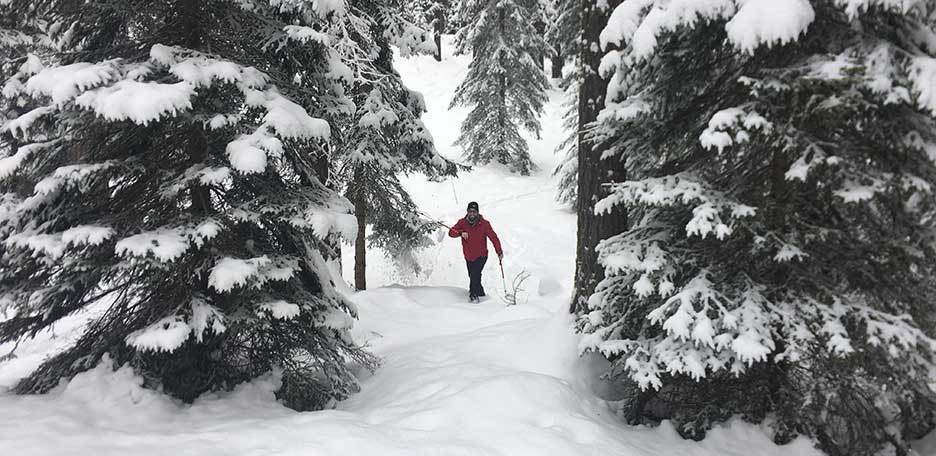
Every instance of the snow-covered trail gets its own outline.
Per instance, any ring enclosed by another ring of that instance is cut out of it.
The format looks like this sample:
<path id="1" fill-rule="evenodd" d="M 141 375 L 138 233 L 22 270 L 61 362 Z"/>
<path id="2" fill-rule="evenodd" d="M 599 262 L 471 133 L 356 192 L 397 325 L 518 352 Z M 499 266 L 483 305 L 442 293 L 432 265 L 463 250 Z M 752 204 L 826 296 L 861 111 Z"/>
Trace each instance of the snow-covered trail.
<path id="1" fill-rule="evenodd" d="M 464 289 L 445 287 L 390 287 L 356 294 L 362 318 L 354 333 L 361 340 L 367 340 L 373 351 L 381 356 L 384 363 L 375 376 L 364 381 L 362 391 L 339 407 L 405 442 L 405 454 L 502 455 L 620 455 L 625 456 L 678 455 L 718 456 L 816 454 L 805 439 L 783 447 L 774 446 L 757 427 L 737 423 L 714 430 L 709 439 L 700 443 L 680 439 L 668 423 L 656 428 L 624 426 L 605 402 L 592 395 L 587 377 L 595 372 L 577 354 L 577 336 L 571 331 L 566 298 L 535 298 L 521 306 L 506 307 L 494 298 L 477 305 L 464 303 Z"/>
<path id="2" fill-rule="evenodd" d="M 589 392 L 584 380 L 588 369 L 576 355 L 576 336 L 570 332 L 564 298 L 536 298 L 522 306 L 506 307 L 494 299 L 475 305 L 463 303 L 463 289 L 447 287 L 385 287 L 353 295 L 361 314 L 354 335 L 384 359 L 380 370 L 362 382 L 362 391 L 333 410 L 299 413 L 285 408 L 274 400 L 277 379 L 271 375 L 241 386 L 231 393 L 207 395 L 187 406 L 139 386 L 141 380 L 126 367 L 112 373 L 105 365 L 79 376 L 52 394 L 37 396 L 0 395 L 0 455 L 220 455 L 498 455 L 609 455 L 632 456 L 673 455 L 718 456 L 816 454 L 805 439 L 784 447 L 774 446 L 757 427 L 738 423 L 714 429 L 707 440 L 697 443 L 679 438 L 668 423 L 652 428 L 623 426 L 604 403 Z"/>

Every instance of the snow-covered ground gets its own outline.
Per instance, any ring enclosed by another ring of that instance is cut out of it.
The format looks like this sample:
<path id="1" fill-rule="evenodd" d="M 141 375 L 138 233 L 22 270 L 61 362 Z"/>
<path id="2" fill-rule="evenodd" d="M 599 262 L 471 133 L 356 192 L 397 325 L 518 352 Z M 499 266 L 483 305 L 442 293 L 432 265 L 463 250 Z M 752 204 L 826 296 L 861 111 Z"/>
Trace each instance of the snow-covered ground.
<path id="1" fill-rule="evenodd" d="M 418 255 L 425 271 L 417 278 L 399 273 L 378 251 L 368 257 L 369 291 L 357 293 L 345 290 L 361 311 L 353 335 L 384 360 L 381 369 L 362 381 L 362 391 L 330 411 L 297 413 L 275 402 L 275 373 L 225 394 L 211 394 L 187 406 L 140 387 L 140 381 L 126 368 L 113 372 L 103 366 L 81 375 L 48 395 L 23 397 L 0 392 L 0 455 L 220 454 L 229 455 L 656 455 L 819 455 L 806 438 L 781 447 L 772 444 L 760 427 L 735 421 L 715 428 L 702 443 L 680 439 L 668 422 L 654 428 L 625 426 L 593 391 L 601 383 L 594 378 L 602 363 L 577 357 L 577 339 L 566 311 L 574 267 L 575 215 L 554 202 L 553 149 L 561 136 L 562 93 L 552 92 L 543 121 L 543 139 L 531 142 L 532 155 L 542 171 L 530 177 L 515 176 L 495 167 L 477 168 L 452 180 L 433 184 L 415 176 L 405 180 L 415 199 L 428 214 L 450 224 L 462 216 L 468 201 L 476 200 L 504 243 L 507 281 L 524 269 L 531 274 L 519 305 L 507 308 L 496 296 L 503 288 L 496 262 L 488 262 L 483 281 L 492 298 L 479 304 L 466 303 L 467 274 L 458 242 L 438 235 L 439 243 Z M 452 92 L 466 71 L 467 58 L 452 56 L 446 42 L 445 59 L 441 64 L 428 57 L 415 57 L 398 62 L 405 81 L 424 94 L 430 111 L 425 119 L 443 154 L 456 160 L 461 152 L 452 147 L 466 109 L 446 111 Z M 43 356 L 71 340 L 88 316 L 83 313 L 58 326 L 55 338 L 47 334 L 20 347 L 19 358 L 0 364 L 0 391 L 40 363 Z M 344 277 L 352 277 L 351 249 L 345 248 Z M 936 441 L 921 442 L 921 446 L 936 451 Z M 0 345 L 0 356 L 12 348 Z"/>

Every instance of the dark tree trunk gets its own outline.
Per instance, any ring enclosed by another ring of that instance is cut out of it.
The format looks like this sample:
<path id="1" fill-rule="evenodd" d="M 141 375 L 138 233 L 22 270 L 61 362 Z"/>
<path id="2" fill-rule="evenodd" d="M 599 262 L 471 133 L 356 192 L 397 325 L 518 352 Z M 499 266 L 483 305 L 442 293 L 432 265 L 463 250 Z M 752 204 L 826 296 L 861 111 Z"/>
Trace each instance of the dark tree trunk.
<path id="1" fill-rule="evenodd" d="M 365 234 L 366 226 L 366 204 L 364 192 L 360 190 L 354 194 L 354 208 L 358 226 L 355 244 L 355 265 L 354 269 L 355 281 L 355 288 L 358 290 L 366 290 L 366 238 Z M 360 171 L 357 171 L 355 181 L 359 181 Z"/>
<path id="2" fill-rule="evenodd" d="M 562 69 L 564 65 L 564 57 L 562 53 L 561 45 L 557 43 L 554 47 L 554 52 L 551 58 L 551 70 L 552 78 L 558 79 L 562 77 Z"/>
<path id="3" fill-rule="evenodd" d="M 190 0 L 182 0 L 179 5 L 180 30 L 183 34 L 183 44 L 190 49 L 198 49 L 201 45 L 202 30 L 200 24 L 199 2 Z M 201 128 L 197 126 L 193 126 L 189 133 L 186 152 L 192 165 L 201 164 L 207 159 L 208 154 L 206 138 Z M 200 184 L 197 180 L 189 185 L 192 212 L 199 215 L 207 215 L 210 211 L 211 205 L 209 188 Z"/>
<path id="4" fill-rule="evenodd" d="M 327 144 L 324 150 L 308 152 L 313 156 L 312 167 L 319 182 L 331 190 L 338 191 L 334 182 L 330 181 L 329 156 Z M 341 236 L 335 233 L 331 233 L 326 236 L 318 250 L 327 261 L 334 260 L 338 262 L 338 271 L 342 271 Z M 307 185 L 314 185 L 311 182 Z"/>
<path id="5" fill-rule="evenodd" d="M 432 21 L 433 31 L 433 36 L 436 46 L 436 51 L 434 58 L 438 61 L 442 61 L 441 37 L 445 30 L 446 24 L 444 10 L 438 9 L 435 16 Z"/>
<path id="6" fill-rule="evenodd" d="M 534 59 L 542 69 L 544 74 L 546 74 L 546 56 L 544 52 L 538 52 L 531 55 Z M 534 27 L 540 37 L 544 37 L 546 32 L 546 23 L 538 20 L 534 23 Z"/>
<path id="7" fill-rule="evenodd" d="M 606 24 L 610 13 L 620 1 L 611 0 L 606 9 L 600 9 L 598 0 L 582 0 L 582 26 L 584 43 L 581 47 L 581 61 L 582 81 L 579 91 L 579 119 L 578 152 L 579 173 L 578 182 L 578 215 L 575 287 L 576 291 L 571 307 L 573 312 L 583 309 L 588 298 L 594 291 L 598 283 L 604 278 L 603 269 L 598 263 L 595 249 L 599 241 L 626 229 L 626 215 L 620 208 L 607 215 L 597 216 L 593 213 L 594 204 L 606 194 L 601 185 L 608 182 L 624 180 L 625 174 L 622 164 L 616 160 L 612 163 L 602 162 L 600 157 L 608 145 L 593 143 L 587 140 L 586 130 L 589 124 L 595 121 L 599 112 L 604 106 L 607 83 L 598 74 L 598 69 L 603 53 L 600 49 L 599 34 Z"/>

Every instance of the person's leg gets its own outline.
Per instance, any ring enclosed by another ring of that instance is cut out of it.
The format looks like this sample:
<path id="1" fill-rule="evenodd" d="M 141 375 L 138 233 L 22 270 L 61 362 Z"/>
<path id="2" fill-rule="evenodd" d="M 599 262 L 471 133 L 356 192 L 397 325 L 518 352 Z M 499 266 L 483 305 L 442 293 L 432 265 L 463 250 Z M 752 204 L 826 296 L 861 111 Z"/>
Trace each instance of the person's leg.
<path id="1" fill-rule="evenodd" d="M 480 296 L 483 291 L 481 287 L 481 271 L 486 260 L 486 257 L 482 257 L 468 262 L 468 266 L 470 279 L 469 294 L 470 297 L 475 297 Z"/>
<path id="2" fill-rule="evenodd" d="M 474 290 L 474 272 L 473 261 L 466 260 L 466 262 L 469 278 L 469 288 L 468 286 L 469 293 L 469 298 L 474 298 L 475 296 L 473 292 Z"/>
<path id="3" fill-rule="evenodd" d="M 483 256 L 478 259 L 480 264 L 477 267 L 477 292 L 478 290 L 477 296 L 486 296 L 486 294 L 482 284 L 482 275 L 483 269 L 486 263 L 487 256 Z"/>

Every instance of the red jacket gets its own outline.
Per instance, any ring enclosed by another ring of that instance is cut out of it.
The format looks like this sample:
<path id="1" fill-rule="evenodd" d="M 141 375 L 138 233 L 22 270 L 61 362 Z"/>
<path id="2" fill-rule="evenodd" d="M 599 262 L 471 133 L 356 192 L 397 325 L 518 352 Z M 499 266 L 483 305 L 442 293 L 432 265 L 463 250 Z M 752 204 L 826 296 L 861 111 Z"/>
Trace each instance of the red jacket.
<path id="1" fill-rule="evenodd" d="M 449 231 L 449 236 L 455 238 L 460 237 L 463 232 L 469 233 L 467 239 L 462 238 L 462 244 L 464 256 L 467 261 L 472 261 L 480 257 L 488 255 L 487 244 L 487 239 L 490 238 L 494 246 L 495 252 L 499 255 L 503 254 L 500 242 L 496 234 L 488 221 L 479 215 L 479 220 L 475 225 L 471 225 L 465 218 L 460 219 Z"/>

